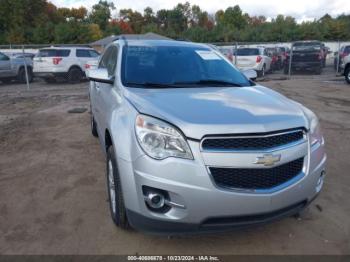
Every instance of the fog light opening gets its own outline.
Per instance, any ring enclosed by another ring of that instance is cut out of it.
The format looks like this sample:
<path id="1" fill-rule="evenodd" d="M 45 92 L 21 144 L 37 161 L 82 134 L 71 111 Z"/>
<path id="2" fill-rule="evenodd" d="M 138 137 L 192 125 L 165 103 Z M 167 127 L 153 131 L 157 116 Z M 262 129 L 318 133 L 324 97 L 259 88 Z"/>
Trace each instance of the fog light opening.
<path id="1" fill-rule="evenodd" d="M 145 203 L 147 207 L 147 208 L 153 212 L 161 213 L 165 213 L 169 211 L 171 207 L 168 203 L 170 202 L 169 195 L 167 191 L 150 187 L 146 186 L 142 187 L 144 198 Z"/>
<path id="2" fill-rule="evenodd" d="M 146 195 L 145 199 L 148 205 L 153 208 L 156 209 L 158 209 L 164 207 L 165 203 L 165 198 L 162 194 L 158 193 L 154 193 L 150 192 Z"/>
<path id="3" fill-rule="evenodd" d="M 322 188 L 324 183 L 325 171 L 322 171 L 320 176 L 317 182 L 316 188 L 316 192 L 319 193 Z"/>

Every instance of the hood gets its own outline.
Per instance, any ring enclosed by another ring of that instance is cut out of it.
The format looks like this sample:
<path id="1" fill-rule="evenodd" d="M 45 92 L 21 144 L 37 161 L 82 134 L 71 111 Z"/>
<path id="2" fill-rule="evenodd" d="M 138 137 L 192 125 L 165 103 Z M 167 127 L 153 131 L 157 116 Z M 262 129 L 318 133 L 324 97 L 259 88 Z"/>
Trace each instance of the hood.
<path id="1" fill-rule="evenodd" d="M 141 113 L 153 116 L 167 121 L 178 127 L 188 138 L 199 139 L 206 135 L 233 134 L 252 133 L 267 132 L 299 127 L 307 126 L 307 121 L 301 108 L 298 104 L 272 90 L 262 86 L 254 86 L 239 88 L 235 87 L 229 88 L 225 87 L 185 88 L 157 89 L 129 88 L 124 95 L 136 108 Z"/>

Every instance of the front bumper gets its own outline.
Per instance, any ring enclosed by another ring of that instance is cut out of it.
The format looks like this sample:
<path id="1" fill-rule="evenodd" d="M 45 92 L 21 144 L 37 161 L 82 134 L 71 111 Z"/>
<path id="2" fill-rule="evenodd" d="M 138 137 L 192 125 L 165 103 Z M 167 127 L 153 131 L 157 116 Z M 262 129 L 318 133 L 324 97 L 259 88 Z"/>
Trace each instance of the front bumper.
<path id="1" fill-rule="evenodd" d="M 311 148 L 308 143 L 305 158 L 305 174 L 300 180 L 277 191 L 266 193 L 242 192 L 218 188 L 212 181 L 207 169 L 208 162 L 217 160 L 203 155 L 199 148 L 199 142 L 189 141 L 194 160 L 170 158 L 160 161 L 152 159 L 144 155 L 131 162 L 118 158 L 118 163 L 122 177 L 123 194 L 130 224 L 135 229 L 151 233 L 170 234 L 225 231 L 239 227 L 244 227 L 273 221 L 299 212 L 304 208 L 320 193 L 316 188 L 321 174 L 325 170 L 326 156 L 323 145 L 317 144 Z M 172 201 L 186 208 L 173 207 L 166 213 L 151 212 L 145 203 L 142 189 L 143 185 L 167 191 Z"/>
<path id="2" fill-rule="evenodd" d="M 316 197 L 310 200 L 311 201 L 306 200 L 284 208 L 270 212 L 252 215 L 244 216 L 223 217 L 211 218 L 205 220 L 199 224 L 194 224 L 160 220 L 148 217 L 132 211 L 127 210 L 127 214 L 130 224 L 135 228 L 141 231 L 156 234 L 162 234 L 173 235 L 182 234 L 205 233 L 224 232 L 261 225 L 279 220 L 283 218 L 292 216 L 297 214 L 309 205 Z"/>

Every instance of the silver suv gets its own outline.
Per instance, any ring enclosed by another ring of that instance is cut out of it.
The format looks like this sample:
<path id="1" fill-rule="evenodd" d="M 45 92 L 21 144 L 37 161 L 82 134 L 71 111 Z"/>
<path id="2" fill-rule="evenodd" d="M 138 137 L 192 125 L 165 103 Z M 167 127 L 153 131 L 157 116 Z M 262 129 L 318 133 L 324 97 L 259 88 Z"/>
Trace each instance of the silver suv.
<path id="1" fill-rule="evenodd" d="M 326 155 L 324 151 L 324 141 L 317 117 L 310 110 L 272 90 L 254 83 L 233 66 L 224 56 L 206 45 L 168 40 L 116 40 L 105 51 L 99 62 L 98 69 L 89 70 L 92 135 L 98 136 L 103 151 L 106 155 L 106 173 L 111 214 L 114 223 L 121 228 L 131 227 L 146 232 L 173 234 L 181 233 L 223 231 L 238 227 L 260 224 L 298 213 L 316 197 L 322 188 L 325 172 Z"/>

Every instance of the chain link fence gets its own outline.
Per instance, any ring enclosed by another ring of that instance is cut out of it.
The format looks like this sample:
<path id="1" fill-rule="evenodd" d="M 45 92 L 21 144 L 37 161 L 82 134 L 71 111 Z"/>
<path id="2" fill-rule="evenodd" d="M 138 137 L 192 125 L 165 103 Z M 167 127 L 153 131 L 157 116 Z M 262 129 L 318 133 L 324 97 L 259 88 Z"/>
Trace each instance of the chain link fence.
<path id="1" fill-rule="evenodd" d="M 320 68 L 316 67 L 312 68 L 311 63 L 315 63 L 315 57 L 308 57 L 307 52 L 300 55 L 300 50 L 297 50 L 294 43 L 288 42 L 246 42 L 210 43 L 217 46 L 221 52 L 227 56 L 239 69 L 245 69 L 249 68 L 249 64 L 247 60 L 244 56 L 240 56 L 240 50 L 247 48 L 262 48 L 264 53 L 260 54 L 263 57 L 267 57 L 269 65 L 265 64 L 266 68 L 256 67 L 257 62 L 249 69 L 256 69 L 259 77 L 265 77 L 265 73 L 270 73 L 268 77 L 274 79 L 291 79 L 293 75 L 296 77 L 300 76 L 309 77 L 313 75 L 322 75 L 325 77 L 335 77 L 343 74 L 342 62 L 344 57 L 350 54 L 350 42 L 332 41 L 328 42 L 323 42 L 322 50 L 318 50 L 314 55 L 318 52 L 318 56 Z M 25 77 L 26 88 L 30 90 L 31 74 L 33 67 L 33 63 L 32 59 L 37 53 L 39 49 L 49 47 L 90 47 L 90 44 L 78 44 L 80 45 L 68 44 L 53 45 L 47 44 L 40 44 L 36 45 L 0 45 L 0 52 L 7 55 L 15 53 L 22 54 Z M 302 68 L 309 63 L 309 69 L 314 69 L 307 72 Z M 0 80 L 3 84 L 7 82 L 2 80 L 1 71 L 0 72 Z M 25 58 L 31 57 L 30 60 Z M 301 68 L 303 70 L 295 70 Z"/>

